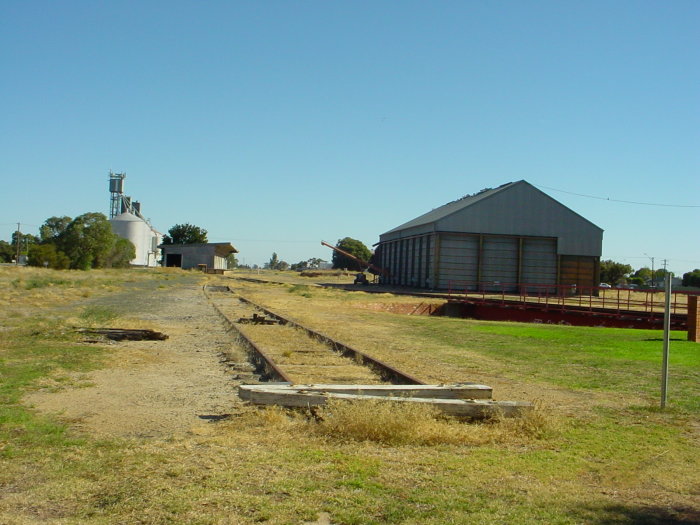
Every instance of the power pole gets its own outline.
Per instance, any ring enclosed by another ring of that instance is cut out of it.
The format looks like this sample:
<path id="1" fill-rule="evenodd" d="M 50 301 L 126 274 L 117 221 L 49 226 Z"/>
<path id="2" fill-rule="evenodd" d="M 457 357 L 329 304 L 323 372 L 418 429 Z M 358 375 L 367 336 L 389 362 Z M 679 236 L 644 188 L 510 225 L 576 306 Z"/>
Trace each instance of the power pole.
<path id="1" fill-rule="evenodd" d="M 18 221 L 17 226 L 17 237 L 16 242 L 17 246 L 16 255 L 16 265 L 19 265 L 20 254 L 21 250 L 21 237 L 20 224 Z"/>

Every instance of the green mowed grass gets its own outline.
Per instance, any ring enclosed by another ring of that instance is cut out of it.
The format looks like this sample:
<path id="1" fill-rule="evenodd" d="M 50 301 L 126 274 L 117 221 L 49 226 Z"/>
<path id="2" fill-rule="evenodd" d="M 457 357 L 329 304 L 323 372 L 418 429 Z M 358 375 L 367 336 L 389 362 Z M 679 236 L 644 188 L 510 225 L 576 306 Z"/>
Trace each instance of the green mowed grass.
<path id="1" fill-rule="evenodd" d="M 409 321 L 397 320 L 412 337 L 425 339 L 453 348 L 461 348 L 483 356 L 496 366 L 495 372 L 511 377 L 545 382 L 574 389 L 585 389 L 646 396 L 649 402 L 660 395 L 661 370 L 663 343 L 661 331 L 495 322 L 486 322 L 450 319 L 415 319 Z M 669 407 L 697 414 L 700 410 L 700 344 L 687 341 L 686 332 L 672 332 L 669 365 Z M 456 354 L 452 353 L 447 358 L 458 365 L 468 365 Z"/>

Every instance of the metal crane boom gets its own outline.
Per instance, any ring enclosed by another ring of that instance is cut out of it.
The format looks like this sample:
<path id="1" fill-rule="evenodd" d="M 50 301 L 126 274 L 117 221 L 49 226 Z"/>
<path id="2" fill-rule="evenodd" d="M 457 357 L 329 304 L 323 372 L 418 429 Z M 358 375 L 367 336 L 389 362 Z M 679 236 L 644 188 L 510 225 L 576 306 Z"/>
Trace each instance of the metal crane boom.
<path id="1" fill-rule="evenodd" d="M 373 270 L 375 274 L 387 276 L 388 275 L 388 271 L 369 262 L 361 259 L 353 255 L 348 252 L 343 250 L 324 241 L 320 241 L 322 245 L 332 249 L 357 262 L 362 266 Z"/>

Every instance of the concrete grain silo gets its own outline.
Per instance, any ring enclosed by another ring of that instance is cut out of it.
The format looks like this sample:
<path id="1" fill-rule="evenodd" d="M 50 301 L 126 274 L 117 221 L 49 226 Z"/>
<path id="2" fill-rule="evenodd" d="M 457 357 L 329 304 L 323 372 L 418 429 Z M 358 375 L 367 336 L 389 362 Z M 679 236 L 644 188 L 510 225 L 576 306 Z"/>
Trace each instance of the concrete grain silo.
<path id="1" fill-rule="evenodd" d="M 135 215 L 129 212 L 125 212 L 116 216 L 110 220 L 113 232 L 121 237 L 130 241 L 135 245 L 136 257 L 129 263 L 135 266 L 139 266 L 152 267 L 157 266 L 158 252 L 157 246 L 160 244 L 162 236 L 150 226 L 147 222 Z"/>
<path id="2" fill-rule="evenodd" d="M 162 234 L 154 229 L 141 213 L 141 204 L 136 201 L 132 202 L 131 197 L 123 195 L 126 173 L 114 173 L 110 171 L 109 190 L 111 195 L 110 206 L 110 222 L 112 230 L 115 234 L 132 242 L 135 247 L 136 257 L 129 263 L 134 266 L 151 267 L 157 266 L 160 255 L 159 245 L 162 241 Z"/>

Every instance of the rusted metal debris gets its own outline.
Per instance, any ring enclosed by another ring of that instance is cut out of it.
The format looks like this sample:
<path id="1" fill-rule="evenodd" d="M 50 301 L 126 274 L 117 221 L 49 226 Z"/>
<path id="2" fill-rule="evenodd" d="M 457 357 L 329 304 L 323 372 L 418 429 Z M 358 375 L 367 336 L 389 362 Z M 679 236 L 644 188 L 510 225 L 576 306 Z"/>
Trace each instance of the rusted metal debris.
<path id="1" fill-rule="evenodd" d="M 160 332 L 148 329 L 131 329 L 109 328 L 100 328 L 86 329 L 78 329 L 78 332 L 88 334 L 101 335 L 111 340 L 118 341 L 130 340 L 128 341 L 154 340 L 166 340 L 169 336 Z"/>
<path id="2" fill-rule="evenodd" d="M 237 323 L 248 324 L 259 324 L 268 325 L 279 324 L 279 321 L 267 318 L 267 317 L 259 315 L 255 312 L 251 318 L 239 318 Z"/>

